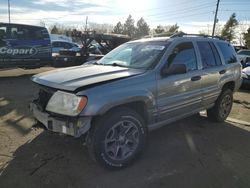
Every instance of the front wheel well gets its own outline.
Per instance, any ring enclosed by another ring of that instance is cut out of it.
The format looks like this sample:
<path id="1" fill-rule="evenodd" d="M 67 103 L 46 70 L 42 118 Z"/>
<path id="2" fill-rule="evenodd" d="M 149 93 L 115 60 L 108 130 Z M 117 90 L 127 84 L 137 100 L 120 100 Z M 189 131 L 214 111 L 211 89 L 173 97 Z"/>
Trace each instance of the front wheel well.
<path id="1" fill-rule="evenodd" d="M 230 81 L 230 82 L 225 83 L 222 88 L 222 92 L 223 91 L 227 89 L 231 89 L 229 90 L 234 91 L 235 87 L 235 82 L 234 81 Z"/>
<path id="2" fill-rule="evenodd" d="M 95 120 L 96 121 L 102 117 L 109 113 L 115 112 L 118 108 L 124 107 L 129 108 L 133 110 L 137 113 L 144 119 L 147 124 L 148 120 L 148 117 L 147 110 L 145 102 L 141 101 L 134 101 L 136 102 L 131 102 L 123 104 L 116 106 L 115 106 L 111 108 L 107 111 L 104 114 L 93 117 L 92 122 L 91 120 L 91 125 L 95 124 Z"/>

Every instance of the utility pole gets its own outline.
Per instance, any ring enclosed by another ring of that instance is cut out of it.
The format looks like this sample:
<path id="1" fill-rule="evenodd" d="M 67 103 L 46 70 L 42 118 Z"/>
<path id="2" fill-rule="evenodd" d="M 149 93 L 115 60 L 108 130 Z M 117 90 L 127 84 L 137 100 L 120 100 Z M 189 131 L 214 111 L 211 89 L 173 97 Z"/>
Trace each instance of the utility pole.
<path id="1" fill-rule="evenodd" d="M 9 24 L 10 22 L 10 0 L 8 0 L 8 12 Z"/>
<path id="2" fill-rule="evenodd" d="M 220 0 L 217 0 L 216 10 L 214 20 L 213 29 L 212 36 L 213 38 L 215 30 L 217 19 L 218 8 L 219 6 Z"/>
<path id="3" fill-rule="evenodd" d="M 86 16 L 85 27 L 85 32 L 87 32 L 88 22 L 88 16 Z"/>

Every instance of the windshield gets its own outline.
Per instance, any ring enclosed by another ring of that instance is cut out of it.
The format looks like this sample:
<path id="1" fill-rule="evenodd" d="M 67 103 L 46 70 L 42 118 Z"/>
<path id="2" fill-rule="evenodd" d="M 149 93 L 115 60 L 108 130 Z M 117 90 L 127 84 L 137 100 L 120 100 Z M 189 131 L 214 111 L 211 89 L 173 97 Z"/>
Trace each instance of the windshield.
<path id="1" fill-rule="evenodd" d="M 157 63 L 165 51 L 169 43 L 163 42 L 136 42 L 134 43 L 127 43 L 122 45 L 115 49 L 110 52 L 97 62 L 99 64 L 106 65 L 121 66 L 130 68 L 145 69 L 146 69 L 150 68 Z"/>
<path id="2" fill-rule="evenodd" d="M 242 55 L 246 55 L 250 56 L 250 51 L 246 51 L 248 50 L 244 51 L 239 51 L 238 54 Z"/>

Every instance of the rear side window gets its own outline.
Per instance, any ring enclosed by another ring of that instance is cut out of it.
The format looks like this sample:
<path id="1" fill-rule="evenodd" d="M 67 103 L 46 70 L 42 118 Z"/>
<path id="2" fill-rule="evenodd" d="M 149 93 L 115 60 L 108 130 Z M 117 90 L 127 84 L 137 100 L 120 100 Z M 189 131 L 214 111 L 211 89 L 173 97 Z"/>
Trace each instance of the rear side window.
<path id="1" fill-rule="evenodd" d="M 9 38 L 12 39 L 29 40 L 41 40 L 49 38 L 49 36 L 46 29 L 44 28 L 28 26 L 24 26 L 18 25 L 16 26 L 10 26 L 9 29 Z"/>
<path id="2" fill-rule="evenodd" d="M 30 27 L 32 28 L 29 28 L 29 31 L 31 35 L 30 37 L 33 39 L 37 40 L 41 40 L 49 37 L 46 31 L 46 29 L 44 29 L 37 27 L 39 28 L 33 27 L 35 28 Z"/>
<path id="3" fill-rule="evenodd" d="M 169 65 L 174 64 L 185 64 L 187 68 L 187 71 L 192 71 L 197 69 L 197 64 L 195 52 L 193 45 L 191 42 L 184 42 L 186 43 L 182 43 L 176 46 L 171 54 L 168 59 L 168 61 Z"/>
<path id="4" fill-rule="evenodd" d="M 213 42 L 209 42 L 210 45 L 212 49 L 214 56 L 216 60 L 217 65 L 222 65 L 222 62 L 219 54 L 218 51 Z"/>
<path id="5" fill-rule="evenodd" d="M 26 28 L 28 27 L 15 26 L 11 26 L 9 32 L 10 30 L 9 37 L 11 39 L 28 39 L 30 38 L 30 34 L 28 29 Z"/>
<path id="6" fill-rule="evenodd" d="M 65 49 L 69 49 L 73 47 L 72 46 L 70 43 L 65 43 L 67 42 L 63 43 L 63 46 Z"/>
<path id="7" fill-rule="evenodd" d="M 225 60 L 226 65 L 227 64 L 236 63 L 237 61 L 236 54 L 234 49 L 230 44 L 226 43 L 218 42 L 217 44 Z"/>
<path id="8" fill-rule="evenodd" d="M 57 42 L 52 42 L 52 47 L 55 47 L 53 48 L 58 47 L 59 47 L 59 43 Z"/>
<path id="9" fill-rule="evenodd" d="M 211 46 L 209 42 L 205 41 L 199 41 L 201 42 L 197 42 L 198 47 L 200 52 L 202 63 L 204 69 L 207 68 L 213 67 L 218 65 L 217 64 L 216 59 Z"/>
<path id="10" fill-rule="evenodd" d="M 52 45 L 53 47 L 62 48 L 63 48 L 63 43 L 61 42 L 53 42 Z"/>

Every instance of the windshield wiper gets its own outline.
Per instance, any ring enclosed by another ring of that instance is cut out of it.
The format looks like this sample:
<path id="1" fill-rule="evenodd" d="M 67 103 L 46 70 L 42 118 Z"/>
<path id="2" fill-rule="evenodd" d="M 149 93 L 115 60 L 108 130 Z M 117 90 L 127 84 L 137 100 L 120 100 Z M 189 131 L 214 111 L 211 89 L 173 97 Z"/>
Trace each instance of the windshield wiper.
<path id="1" fill-rule="evenodd" d="M 96 62 L 92 64 L 95 65 L 105 65 L 97 62 Z"/>
<path id="2" fill-rule="evenodd" d="M 113 64 L 102 64 L 108 66 L 113 66 L 124 67 L 129 68 L 126 66 L 121 64 L 115 63 L 111 63 Z"/>

